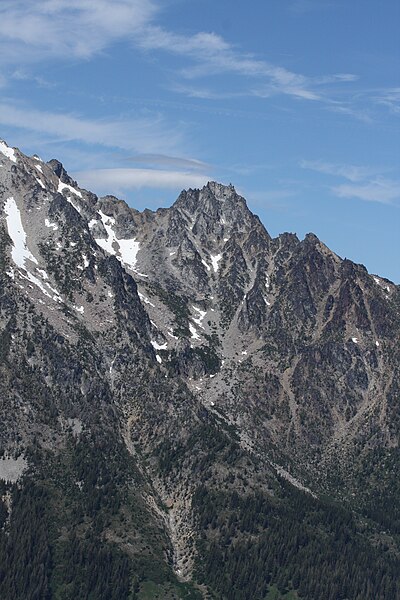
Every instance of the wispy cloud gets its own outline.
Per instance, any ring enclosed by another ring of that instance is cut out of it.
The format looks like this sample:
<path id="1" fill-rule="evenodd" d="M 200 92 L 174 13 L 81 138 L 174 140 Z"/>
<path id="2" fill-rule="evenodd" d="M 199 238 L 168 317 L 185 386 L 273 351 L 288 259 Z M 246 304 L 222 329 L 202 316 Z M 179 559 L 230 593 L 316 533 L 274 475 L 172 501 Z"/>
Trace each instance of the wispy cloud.
<path id="1" fill-rule="evenodd" d="M 247 81 L 252 80 L 260 82 L 258 88 L 254 90 L 246 84 L 246 89 L 242 86 L 238 92 L 247 89 L 247 95 L 257 95 L 263 97 L 268 97 L 278 94 L 283 94 L 306 100 L 324 100 L 324 86 L 334 83 L 339 84 L 351 82 L 358 78 L 355 74 L 347 73 L 332 74 L 316 77 L 309 77 L 302 74 L 293 72 L 281 66 L 272 64 L 265 60 L 259 59 L 252 54 L 241 51 L 219 35 L 215 33 L 200 32 L 192 36 L 185 36 L 170 32 L 158 26 L 149 26 L 144 29 L 136 41 L 143 49 L 153 51 L 160 50 L 192 59 L 193 64 L 180 70 L 180 75 L 185 79 L 197 79 L 223 73 L 235 74 Z M 198 89 L 197 97 L 211 97 L 213 92 L 206 90 L 206 96 L 203 89 Z M 193 96 L 195 92 L 191 86 L 189 95 Z M 184 85 L 180 90 L 185 92 Z"/>
<path id="2" fill-rule="evenodd" d="M 324 74 L 315 78 L 291 71 L 283 66 L 273 64 L 241 50 L 215 32 L 198 32 L 191 35 L 178 34 L 158 26 L 155 21 L 160 6 L 153 0 L 115 0 L 111 3 L 107 0 L 45 0 L 29 3 L 24 0 L 3 0 L 0 6 L 0 65 L 19 65 L 62 58 L 66 60 L 89 59 L 118 41 L 128 41 L 137 48 L 150 52 L 160 51 L 187 59 L 192 63 L 178 70 L 177 75 L 180 80 L 197 79 L 228 72 L 239 77 L 236 93 L 265 97 L 281 94 L 308 101 L 324 101 L 326 86 L 347 84 L 357 77 L 352 74 Z M 200 98 L 211 97 L 216 100 L 220 91 L 199 89 L 196 94 L 192 86 L 189 93 Z M 248 86 L 247 83 L 252 80 L 258 85 Z M 181 86 L 180 93 L 185 93 L 185 86 Z"/>
<path id="3" fill-rule="evenodd" d="M 258 95 L 284 94 L 306 100 L 322 99 L 321 86 L 353 81 L 355 76 L 351 74 L 322 75 L 318 78 L 307 77 L 239 50 L 221 36 L 213 32 L 198 32 L 191 35 L 180 35 L 153 24 L 159 9 L 153 0 L 115 0 L 111 3 L 107 0 L 44 0 L 40 2 L 28 2 L 24 0 L 4 0 L 0 5 L 0 63 L 19 65 L 52 58 L 88 59 L 119 40 L 128 40 L 144 51 L 161 51 L 191 59 L 193 64 L 180 70 L 179 76 L 184 79 L 193 79 L 223 73 L 232 73 L 244 78 L 264 81 L 264 91 L 260 90 Z"/>
<path id="4" fill-rule="evenodd" d="M 168 127 L 160 116 L 154 115 L 146 119 L 121 119 L 93 120 L 74 115 L 61 113 L 34 110 L 23 106 L 16 106 L 6 103 L 0 103 L 0 125 L 12 126 L 34 132 L 61 141 L 80 141 L 89 144 L 96 144 L 106 147 L 114 147 L 132 151 L 152 153 L 162 151 L 168 154 L 176 151 L 182 141 L 182 134 L 176 128 Z"/>
<path id="5" fill-rule="evenodd" d="M 80 185 L 94 191 L 99 194 L 104 194 L 108 193 L 119 194 L 132 190 L 143 188 L 178 189 L 193 187 L 201 187 L 207 183 L 211 179 L 209 176 L 193 172 L 145 169 L 126 169 L 117 168 L 113 169 L 98 169 L 82 171 L 72 174 L 79 181 Z"/>
<path id="6" fill-rule="evenodd" d="M 337 164 L 320 161 L 309 161 L 303 160 L 300 164 L 301 168 L 309 169 L 317 172 L 347 180 L 347 183 L 340 183 L 330 187 L 332 193 L 337 196 L 343 198 L 355 198 L 369 202 L 376 202 L 386 204 L 391 204 L 400 199 L 400 182 L 383 176 L 382 174 L 391 170 L 390 168 L 378 167 L 349 165 Z"/>
<path id="7" fill-rule="evenodd" d="M 159 166 L 189 169 L 196 171 L 206 171 L 211 169 L 210 165 L 208 164 L 193 158 L 186 158 L 156 154 L 141 154 L 123 159 L 128 162 L 145 164 L 149 166 Z"/>
<path id="8" fill-rule="evenodd" d="M 353 165 L 347 165 L 331 163 L 318 160 L 316 161 L 304 160 L 300 162 L 300 167 L 329 175 L 342 177 L 352 182 L 361 181 L 379 174 L 389 169 L 380 167 L 376 167 Z"/>
<path id="9" fill-rule="evenodd" d="M 377 202 L 385 204 L 390 204 L 400 199 L 400 182 L 380 178 L 373 181 L 358 185 L 354 184 L 343 184 L 332 188 L 332 190 L 337 196 L 347 198 L 356 198 L 364 201 L 373 202 Z"/>
<path id="10" fill-rule="evenodd" d="M 344 115 L 347 115 L 365 123 L 373 123 L 374 119 L 370 112 L 365 106 L 361 107 L 357 102 L 352 103 L 351 101 L 336 101 L 331 99 L 326 103 L 325 108 L 331 112 L 333 112 Z"/>
<path id="11" fill-rule="evenodd" d="M 24 0 L 2 0 L 0 7 L 0 64 L 21 64 L 21 62 L 32 62 L 52 58 L 70 58 L 88 59 L 119 39 L 130 37 L 149 23 L 156 13 L 157 8 L 151 0 L 90 0 L 42 0 L 38 2 L 28 2 Z"/>
<path id="12" fill-rule="evenodd" d="M 16 69 L 11 75 L 11 79 L 18 81 L 31 81 L 35 83 L 38 87 L 45 88 L 52 88 L 57 87 L 55 83 L 47 81 L 45 78 L 41 77 L 29 72 L 24 69 Z"/>
<path id="13" fill-rule="evenodd" d="M 400 115 L 400 87 L 396 87 L 398 88 L 393 88 L 382 90 L 380 94 L 375 97 L 376 103 L 383 105 L 389 108 L 390 111 L 395 114 Z"/>

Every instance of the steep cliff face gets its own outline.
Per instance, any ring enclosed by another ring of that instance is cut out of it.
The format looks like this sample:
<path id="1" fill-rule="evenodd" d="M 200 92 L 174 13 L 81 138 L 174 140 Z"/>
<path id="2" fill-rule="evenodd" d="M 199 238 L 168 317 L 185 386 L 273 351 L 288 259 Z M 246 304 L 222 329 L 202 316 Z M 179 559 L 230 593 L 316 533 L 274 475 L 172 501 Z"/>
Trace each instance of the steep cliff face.
<path id="1" fill-rule="evenodd" d="M 9 598 L 148 598 L 267 598 L 275 589 L 295 591 L 300 598 L 394 598 L 399 592 L 395 574 L 398 567 L 399 499 L 400 287 L 333 253 L 311 233 L 303 240 L 286 233 L 273 240 L 233 187 L 211 182 L 201 190 L 185 190 L 169 209 L 139 212 L 112 196 L 100 197 L 78 187 L 58 161 L 43 162 L 37 157 L 30 158 L 0 142 L 0 390 L 1 498 L 0 590 Z M 334 575 L 322 584 L 320 574 L 329 569 Z M 39 539 L 40 553 L 30 551 L 35 539 Z M 18 541 L 17 530 L 22 527 L 26 539 Z M 86 574 L 94 567 L 96 573 L 91 580 Z M 307 583 L 298 573 L 305 568 Z"/>

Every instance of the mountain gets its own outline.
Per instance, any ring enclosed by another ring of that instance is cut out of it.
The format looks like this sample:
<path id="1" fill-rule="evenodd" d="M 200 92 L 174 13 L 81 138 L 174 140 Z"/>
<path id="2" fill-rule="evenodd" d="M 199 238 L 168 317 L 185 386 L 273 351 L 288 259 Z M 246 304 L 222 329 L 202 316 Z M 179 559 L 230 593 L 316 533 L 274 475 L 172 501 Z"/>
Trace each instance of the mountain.
<path id="1" fill-rule="evenodd" d="M 312 233 L 301 240 L 287 232 L 273 239 L 233 187 L 210 182 L 201 190 L 183 191 L 171 208 L 139 212 L 113 196 L 100 197 L 79 187 L 56 159 L 46 163 L 0 143 L 0 597 L 10 599 L 191 599 L 264 600 L 272 598 L 382 600 L 400 598 L 400 486 L 399 482 L 400 380 L 400 287 L 333 253 Z"/>

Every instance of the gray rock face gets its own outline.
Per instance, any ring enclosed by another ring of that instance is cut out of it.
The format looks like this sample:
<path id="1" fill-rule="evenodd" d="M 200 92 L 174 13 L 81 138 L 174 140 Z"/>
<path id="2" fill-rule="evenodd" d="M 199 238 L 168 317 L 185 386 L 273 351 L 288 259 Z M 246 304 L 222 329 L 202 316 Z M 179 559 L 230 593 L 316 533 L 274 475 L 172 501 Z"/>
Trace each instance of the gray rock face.
<path id="1" fill-rule="evenodd" d="M 78 187 L 57 160 L 44 163 L 5 146 L 0 156 L 0 301 L 1 411 L 0 440 L 2 452 L 24 454 L 35 443 L 41 448 L 64 448 L 69 422 L 80 422 L 79 438 L 86 431 L 108 432 L 112 439 L 121 439 L 132 457 L 145 456 L 153 488 L 142 493 L 148 499 L 152 493 L 159 503 L 173 497 L 167 528 L 176 567 L 190 577 L 195 553 L 190 541 L 194 525 L 189 499 L 195 485 L 192 457 L 182 458 L 181 474 L 164 475 L 159 462 L 172 444 L 177 454 L 206 421 L 233 432 L 241 452 L 262 466 L 259 476 L 269 483 L 275 471 L 317 494 L 327 494 L 360 510 L 368 506 L 369 496 L 361 493 L 366 485 L 373 496 L 377 488 L 377 465 L 370 464 L 364 477 L 372 449 L 385 454 L 398 448 L 400 427 L 400 288 L 389 281 L 369 274 L 364 267 L 338 257 L 311 233 L 302 241 L 288 232 L 273 240 L 233 187 L 210 182 L 201 190 L 183 191 L 171 208 L 139 212 L 112 196 L 99 197 Z M 221 465 L 214 465 L 209 472 L 220 473 Z M 392 482 L 395 469 L 386 476 Z"/>
<path id="2" fill-rule="evenodd" d="M 203 189 L 183 191 L 171 208 L 141 213 L 112 196 L 100 198 L 79 188 L 56 159 L 45 164 L 36 158 L 30 159 L 15 151 L 15 161 L 3 155 L 2 180 L 3 198 L 13 197 L 24 229 L 29 256 L 18 269 L 13 263 L 11 244 L 5 250 L 5 259 L 14 278 L 6 283 L 21 287 L 51 324 L 65 335 L 74 323 L 81 323 L 90 331 L 104 331 L 123 322 L 164 370 L 181 375 L 199 400 L 224 412 L 228 420 L 241 418 L 243 427 L 250 432 L 254 426 L 251 408 L 246 401 L 249 372 L 256 368 L 275 380 L 291 399 L 277 433 L 261 430 L 257 434 L 277 446 L 278 454 L 283 451 L 279 430 L 290 426 L 295 434 L 284 451 L 297 456 L 308 468 L 312 455 L 325 459 L 338 427 L 347 446 L 358 436 L 359 412 L 370 401 L 381 402 L 383 412 L 388 411 L 384 381 L 392 377 L 393 342 L 399 339 L 398 287 L 380 278 L 370 276 L 363 267 L 337 257 L 311 233 L 302 241 L 290 233 L 272 240 L 257 217 L 248 210 L 245 200 L 230 186 L 209 182 Z M 66 311 L 74 315 L 73 322 L 65 318 Z M 397 443 L 390 435 L 387 443 Z"/>

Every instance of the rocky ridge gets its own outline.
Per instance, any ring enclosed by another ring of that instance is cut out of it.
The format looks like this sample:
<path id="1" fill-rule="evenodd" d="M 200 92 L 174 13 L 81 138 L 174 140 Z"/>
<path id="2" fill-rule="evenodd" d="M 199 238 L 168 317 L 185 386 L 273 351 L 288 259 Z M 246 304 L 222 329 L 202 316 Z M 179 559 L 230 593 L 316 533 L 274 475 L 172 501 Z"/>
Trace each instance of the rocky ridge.
<path id="1" fill-rule="evenodd" d="M 395 547 L 397 512 L 383 525 L 386 497 L 397 497 L 396 471 L 398 464 L 400 376 L 400 287 L 333 253 L 311 233 L 303 241 L 288 232 L 273 239 L 233 187 L 210 182 L 201 190 L 183 191 L 171 208 L 139 212 L 112 196 L 100 197 L 78 187 L 58 161 L 43 162 L 37 157 L 30 158 L 0 142 L 0 235 L 2 395 L 1 449 L 7 460 L 26 461 L 25 477 L 54 462 L 65 467 L 70 444 L 103 445 L 108 467 L 119 470 L 121 459 L 131 465 L 121 478 L 121 488 L 139 504 L 157 531 L 158 560 L 166 560 L 180 581 L 197 581 L 193 594 L 218 594 L 218 585 L 199 576 L 199 510 L 195 504 L 199 473 L 209 495 L 223 483 L 227 493 L 250 495 L 267 490 L 274 496 L 282 478 L 312 500 L 327 496 L 372 520 L 375 538 L 384 526 L 389 529 L 390 543 Z M 103 534 L 126 553 L 142 552 L 150 532 L 140 532 L 132 521 L 127 540 L 116 523 L 109 523 Z M 148 551 L 155 561 L 155 546 Z"/>

